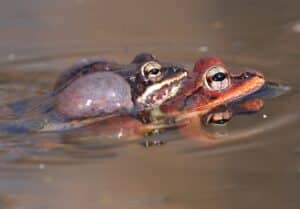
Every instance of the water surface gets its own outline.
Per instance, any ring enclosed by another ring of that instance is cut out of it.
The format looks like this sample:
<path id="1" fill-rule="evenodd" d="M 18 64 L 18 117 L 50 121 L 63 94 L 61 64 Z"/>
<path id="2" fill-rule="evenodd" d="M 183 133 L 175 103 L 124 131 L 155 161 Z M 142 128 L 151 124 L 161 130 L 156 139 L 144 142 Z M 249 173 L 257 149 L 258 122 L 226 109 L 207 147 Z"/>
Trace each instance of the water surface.
<path id="1" fill-rule="evenodd" d="M 300 3 L 295 0 L 282 2 L 268 1 L 220 1 L 190 0 L 179 2 L 169 1 L 102 1 L 90 0 L 18 1 L 2 2 L 0 17 L 0 92 L 1 104 L 49 92 L 59 74 L 78 59 L 86 57 L 102 57 L 111 58 L 123 63 L 129 62 L 136 53 L 144 51 L 152 52 L 162 59 L 191 65 L 200 56 L 215 55 L 225 60 L 230 66 L 244 68 L 253 68 L 263 72 L 267 78 L 291 86 L 293 90 L 278 98 L 267 101 L 264 109 L 256 115 L 236 117 L 224 128 L 214 130 L 230 135 L 246 130 L 258 133 L 234 142 L 207 149 L 203 149 L 198 142 L 183 136 L 177 131 L 168 132 L 161 137 L 171 141 L 163 146 L 147 148 L 133 143 L 123 143 L 115 139 L 103 140 L 93 134 L 84 139 L 84 146 L 67 134 L 31 134 L 15 135 L 1 134 L 0 159 L 0 208 L 56 209 L 97 208 L 200 208 L 212 209 L 227 208 L 251 208 L 255 207 L 267 209 L 299 208 L 300 168 L 299 115 L 300 41 L 300 34 L 297 29 L 300 19 L 299 9 Z M 65 146 L 48 148 L 58 144 L 63 140 Z"/>

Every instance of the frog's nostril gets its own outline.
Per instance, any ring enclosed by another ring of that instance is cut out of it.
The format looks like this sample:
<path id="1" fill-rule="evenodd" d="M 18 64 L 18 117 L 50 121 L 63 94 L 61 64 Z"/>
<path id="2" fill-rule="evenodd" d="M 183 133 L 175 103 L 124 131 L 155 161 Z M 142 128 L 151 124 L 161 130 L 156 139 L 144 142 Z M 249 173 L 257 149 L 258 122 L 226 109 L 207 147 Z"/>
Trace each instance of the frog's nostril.
<path id="1" fill-rule="evenodd" d="M 252 72 L 246 72 L 244 73 L 243 74 L 243 78 L 245 79 L 255 76 L 256 74 Z"/>

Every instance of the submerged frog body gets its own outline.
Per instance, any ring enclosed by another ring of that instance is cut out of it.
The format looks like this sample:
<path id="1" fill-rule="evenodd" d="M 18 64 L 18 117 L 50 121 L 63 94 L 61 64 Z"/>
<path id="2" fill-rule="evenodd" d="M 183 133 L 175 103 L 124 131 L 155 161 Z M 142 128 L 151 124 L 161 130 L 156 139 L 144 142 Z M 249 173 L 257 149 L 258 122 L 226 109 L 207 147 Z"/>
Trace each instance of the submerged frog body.
<path id="1" fill-rule="evenodd" d="M 192 71 L 188 71 L 185 67 L 168 63 L 160 63 L 150 54 L 139 54 L 129 65 L 120 65 L 116 63 L 102 60 L 98 61 L 92 61 L 78 67 L 74 67 L 67 71 L 60 77 L 55 86 L 53 94 L 54 98 L 53 108 L 51 112 L 45 113 L 47 117 L 35 119 L 29 121 L 18 121 L 17 126 L 20 127 L 26 123 L 25 129 L 31 131 L 52 131 L 67 130 L 81 127 L 96 123 L 105 119 L 122 115 L 136 116 L 145 112 L 157 111 L 157 109 L 164 114 L 159 114 L 159 120 L 154 123 L 151 121 L 143 121 L 151 124 L 143 126 L 143 130 L 171 127 L 177 126 L 191 114 L 193 115 L 198 114 L 202 116 L 209 113 L 220 105 L 227 104 L 241 99 L 247 97 L 262 88 L 265 84 L 264 77 L 259 73 L 254 71 L 250 72 L 246 71 L 239 74 L 234 74 L 230 73 L 222 61 L 216 58 L 204 58 L 197 61 Z M 5 127 L 7 128 L 16 127 L 16 123 Z"/>

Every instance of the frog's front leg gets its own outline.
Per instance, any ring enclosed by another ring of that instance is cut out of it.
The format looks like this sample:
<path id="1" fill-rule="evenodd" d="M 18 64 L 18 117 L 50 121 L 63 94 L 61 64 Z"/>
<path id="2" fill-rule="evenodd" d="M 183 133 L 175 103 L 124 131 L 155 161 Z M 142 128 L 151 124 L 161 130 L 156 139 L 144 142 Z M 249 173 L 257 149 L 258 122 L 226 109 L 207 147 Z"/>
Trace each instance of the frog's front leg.
<path id="1" fill-rule="evenodd" d="M 161 108 L 153 108 L 147 115 L 147 117 L 143 117 L 143 121 L 148 123 L 144 125 L 144 130 L 146 130 L 145 135 L 146 137 L 142 140 L 142 144 L 146 147 L 152 146 L 154 145 L 159 146 L 165 144 L 169 139 L 170 138 L 168 134 L 164 134 L 165 131 L 175 129 L 188 125 L 190 122 L 189 118 L 182 119 L 178 120 L 177 115 L 173 114 L 168 115 L 168 114 L 163 113 L 160 109 Z M 168 139 L 164 139 L 166 138 L 163 136 L 167 136 Z"/>

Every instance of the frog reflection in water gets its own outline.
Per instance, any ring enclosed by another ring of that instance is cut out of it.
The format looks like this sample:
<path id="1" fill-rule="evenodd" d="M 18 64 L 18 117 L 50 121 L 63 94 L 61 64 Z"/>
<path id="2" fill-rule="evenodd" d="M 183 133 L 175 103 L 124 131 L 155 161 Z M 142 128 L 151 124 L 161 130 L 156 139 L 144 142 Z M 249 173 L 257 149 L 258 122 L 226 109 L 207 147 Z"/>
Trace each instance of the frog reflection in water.
<path id="1" fill-rule="evenodd" d="M 260 73 L 253 71 L 247 71 L 237 74 L 231 74 L 222 61 L 216 58 L 204 58 L 197 61 L 192 72 L 188 72 L 187 68 L 177 65 L 159 62 L 150 54 L 139 54 L 130 65 L 122 65 L 112 62 L 102 61 L 90 62 L 81 66 L 72 68 L 62 75 L 55 86 L 54 95 L 54 113 L 60 118 L 42 120 L 42 125 L 29 131 L 51 131 L 71 129 L 90 125 L 90 129 L 102 134 L 113 135 L 117 133 L 118 137 L 122 136 L 124 139 L 139 138 L 154 130 L 178 127 L 194 127 L 189 125 L 193 121 L 199 121 L 199 115 L 202 122 L 223 123 L 231 118 L 234 114 L 238 114 L 259 111 L 263 105 L 263 101 L 259 99 L 252 99 L 232 105 L 232 103 L 239 101 L 263 88 L 266 84 L 264 78 Z M 120 117 L 120 114 L 136 116 L 143 119 L 147 117 L 146 124 L 127 116 Z M 193 130 L 189 129 L 189 133 L 201 134 L 198 127 Z M 221 105 L 227 105 L 222 110 Z"/>

